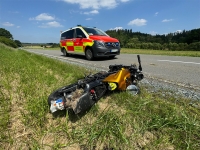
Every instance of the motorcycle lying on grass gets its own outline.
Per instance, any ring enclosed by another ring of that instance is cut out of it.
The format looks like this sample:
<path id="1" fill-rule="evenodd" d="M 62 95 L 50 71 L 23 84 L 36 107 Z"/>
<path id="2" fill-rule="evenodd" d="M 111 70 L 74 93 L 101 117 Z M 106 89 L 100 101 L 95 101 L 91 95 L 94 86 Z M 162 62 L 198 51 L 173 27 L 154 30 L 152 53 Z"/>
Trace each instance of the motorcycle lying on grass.
<path id="1" fill-rule="evenodd" d="M 56 90 L 49 95 L 48 100 L 48 104 L 50 108 L 51 113 L 54 113 L 60 110 L 62 110 L 67 109 L 65 110 L 71 109 L 73 110 L 75 114 L 85 111 L 93 106 L 100 98 L 104 96 L 106 92 L 118 90 L 119 91 L 127 91 L 134 95 L 138 94 L 139 91 L 138 82 L 139 81 L 143 79 L 142 67 L 141 64 L 140 57 L 141 56 L 137 55 L 139 66 L 138 64 L 138 69 L 135 64 L 133 65 L 128 66 L 122 65 L 110 65 L 109 67 L 109 71 L 102 71 L 95 74 L 85 76 L 83 79 L 79 79 L 76 83 L 69 85 L 63 87 Z"/>

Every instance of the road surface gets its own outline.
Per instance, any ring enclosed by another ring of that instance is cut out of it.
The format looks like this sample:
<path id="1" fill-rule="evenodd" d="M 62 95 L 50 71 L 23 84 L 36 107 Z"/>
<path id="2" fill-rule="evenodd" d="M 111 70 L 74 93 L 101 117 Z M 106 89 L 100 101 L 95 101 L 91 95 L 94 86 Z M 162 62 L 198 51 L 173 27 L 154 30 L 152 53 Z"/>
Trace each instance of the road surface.
<path id="1" fill-rule="evenodd" d="M 141 59 L 144 76 L 149 78 L 153 78 L 158 80 L 176 84 L 187 87 L 191 87 L 191 88 L 200 90 L 200 58 L 198 57 L 190 57 L 172 56 L 150 55 L 146 55 L 142 54 L 141 56 L 140 54 Z M 84 65 L 102 69 L 104 70 L 108 70 L 108 66 L 112 64 L 122 64 L 124 65 L 137 64 L 137 55 L 135 54 L 121 54 L 115 58 L 113 59 L 103 58 L 105 59 L 97 59 L 93 61 L 90 61 L 86 60 L 84 56 L 77 56 L 73 55 L 68 57 L 64 57 L 60 51 L 56 50 L 42 50 L 30 49 L 26 51 L 28 51 L 36 53 L 55 58 L 70 62 L 72 62 Z"/>

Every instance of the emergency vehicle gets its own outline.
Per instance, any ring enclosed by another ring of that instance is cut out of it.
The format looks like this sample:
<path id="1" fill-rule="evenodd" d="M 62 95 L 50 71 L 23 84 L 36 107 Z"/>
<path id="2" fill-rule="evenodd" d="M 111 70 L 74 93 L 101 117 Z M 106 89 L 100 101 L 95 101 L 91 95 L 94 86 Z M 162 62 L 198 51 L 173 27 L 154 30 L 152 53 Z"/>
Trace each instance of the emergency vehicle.
<path id="1" fill-rule="evenodd" d="M 120 54 L 120 44 L 118 40 L 114 38 L 111 37 L 101 30 L 97 28 L 93 27 L 84 27 L 80 25 L 77 26 L 69 29 L 61 33 L 60 38 L 60 42 L 61 52 L 62 52 L 64 56 L 69 56 L 69 54 L 75 54 L 84 55 L 88 60 L 92 60 L 96 57 L 105 57 L 107 56 L 111 58 L 114 58 L 115 56 Z"/>

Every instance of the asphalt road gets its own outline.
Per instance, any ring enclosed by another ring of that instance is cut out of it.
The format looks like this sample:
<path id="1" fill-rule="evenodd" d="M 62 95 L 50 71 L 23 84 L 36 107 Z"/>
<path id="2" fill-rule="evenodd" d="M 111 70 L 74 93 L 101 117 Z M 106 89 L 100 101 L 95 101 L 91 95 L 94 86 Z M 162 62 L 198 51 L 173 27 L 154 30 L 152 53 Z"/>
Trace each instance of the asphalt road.
<path id="1" fill-rule="evenodd" d="M 177 84 L 183 86 L 190 87 L 194 89 L 200 89 L 200 58 L 196 57 L 190 57 L 170 56 L 150 55 L 146 55 L 142 54 L 141 56 L 140 54 L 141 59 L 144 76 L 149 78 L 153 78 L 161 81 Z M 121 54 L 114 59 L 110 59 L 106 58 L 102 59 L 97 59 L 93 61 L 90 61 L 86 60 L 84 56 L 77 56 L 73 55 L 69 57 L 64 57 L 60 51 L 54 50 L 37 50 L 33 49 L 31 50 L 27 50 L 29 51 L 40 54 L 70 62 L 72 62 L 89 66 L 106 70 L 108 70 L 108 66 L 112 64 L 122 64 L 124 65 L 137 64 L 137 55 L 133 54 Z"/>

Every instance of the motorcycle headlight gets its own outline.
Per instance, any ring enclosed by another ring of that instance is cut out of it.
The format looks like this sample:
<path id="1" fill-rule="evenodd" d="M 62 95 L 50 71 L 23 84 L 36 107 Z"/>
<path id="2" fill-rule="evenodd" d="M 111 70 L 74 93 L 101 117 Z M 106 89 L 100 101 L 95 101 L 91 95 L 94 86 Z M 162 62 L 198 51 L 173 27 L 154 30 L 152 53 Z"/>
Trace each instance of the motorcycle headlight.
<path id="1" fill-rule="evenodd" d="M 100 47 L 105 47 L 105 45 L 103 41 L 96 41 L 97 46 Z"/>

